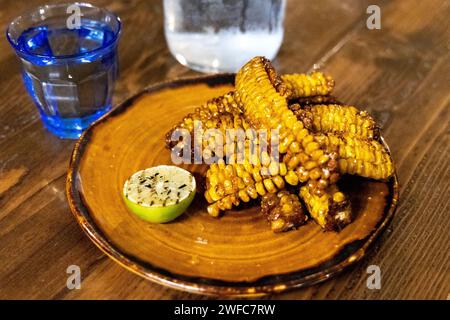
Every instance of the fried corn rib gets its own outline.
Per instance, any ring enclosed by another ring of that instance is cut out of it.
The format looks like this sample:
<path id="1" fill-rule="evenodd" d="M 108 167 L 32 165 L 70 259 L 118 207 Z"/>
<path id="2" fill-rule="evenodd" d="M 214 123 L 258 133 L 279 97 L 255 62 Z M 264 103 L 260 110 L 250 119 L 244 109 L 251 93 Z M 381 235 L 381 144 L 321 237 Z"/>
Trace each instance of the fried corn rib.
<path id="1" fill-rule="evenodd" d="M 339 230 L 341 229 L 351 222 L 352 218 L 350 203 L 343 193 L 338 190 L 336 185 L 331 185 L 323 194 L 319 195 L 315 194 L 309 186 L 302 186 L 300 189 L 300 195 L 304 202 L 311 216 L 320 226 L 326 230 Z"/>
<path id="2" fill-rule="evenodd" d="M 301 107 L 297 103 L 289 107 L 297 117 L 297 119 L 301 120 L 305 126 L 314 132 L 344 134 L 361 137 L 369 139 L 379 139 L 380 133 L 379 128 L 373 118 L 365 111 L 359 111 L 356 107 L 333 104 L 326 105 L 322 104 Z"/>
<path id="3" fill-rule="evenodd" d="M 240 114 L 241 112 L 237 103 L 234 98 L 234 92 L 232 91 L 224 95 L 216 98 L 211 99 L 201 106 L 196 108 L 194 112 L 187 115 L 170 130 L 166 134 L 165 139 L 167 148 L 171 149 L 179 142 L 172 138 L 176 132 L 184 129 L 191 133 L 193 132 L 195 125 L 197 121 L 207 128 L 212 128 L 211 120 L 217 121 L 219 116 L 225 114 L 229 117 L 233 115 Z"/>
<path id="4" fill-rule="evenodd" d="M 206 174 L 206 185 L 205 198 L 210 204 L 207 209 L 209 214 L 213 216 L 218 216 L 221 210 L 228 210 L 237 205 L 242 201 L 247 203 L 251 199 L 255 199 L 268 193 L 274 193 L 285 187 L 285 182 L 280 173 L 271 175 L 262 176 L 260 172 L 261 171 L 259 165 L 254 165 L 247 161 L 242 164 L 230 164 L 226 165 L 220 159 L 218 164 L 212 164 L 209 168 Z"/>
<path id="5" fill-rule="evenodd" d="M 287 98 L 290 99 L 295 99 L 304 97 L 319 96 L 324 96 L 330 94 L 334 86 L 334 80 L 329 76 L 327 76 L 320 72 L 315 71 L 308 75 L 304 74 L 289 74 L 281 76 L 281 80 L 290 92 Z"/>
<path id="6" fill-rule="evenodd" d="M 344 174 L 351 174 L 378 180 L 387 180 L 393 173 L 393 164 L 390 156 L 388 152 L 379 141 L 371 139 L 356 137 L 348 134 L 340 135 L 329 133 L 327 134 L 317 134 L 315 138 L 320 144 L 339 150 L 339 160 L 338 158 L 339 171 Z"/>
<path id="7" fill-rule="evenodd" d="M 284 232 L 298 227 L 304 224 L 308 219 L 307 215 L 305 214 L 301 203 L 297 195 L 286 190 L 283 190 L 276 193 L 269 193 L 261 197 L 261 211 L 270 224 L 271 228 L 274 232 Z"/>

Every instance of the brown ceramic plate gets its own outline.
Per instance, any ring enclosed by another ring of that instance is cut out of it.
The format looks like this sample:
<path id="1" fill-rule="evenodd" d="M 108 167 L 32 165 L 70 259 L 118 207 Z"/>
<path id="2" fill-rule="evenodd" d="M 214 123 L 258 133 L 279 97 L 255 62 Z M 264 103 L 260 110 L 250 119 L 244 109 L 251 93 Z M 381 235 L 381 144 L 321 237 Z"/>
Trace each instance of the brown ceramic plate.
<path id="1" fill-rule="evenodd" d="M 232 90 L 234 75 L 216 75 L 174 81 L 155 85 L 134 96 L 119 106 L 88 129 L 79 140 L 73 152 L 67 179 L 67 194 L 70 207 L 78 222 L 87 235 L 102 251 L 125 268 L 149 280 L 178 289 L 205 294 L 245 296 L 255 296 L 313 284 L 328 279 L 362 258 L 394 214 L 398 197 L 398 184 L 396 175 L 386 183 L 353 177 L 344 177 L 341 186 L 351 196 L 356 220 L 339 233 L 323 232 L 317 224 L 311 221 L 297 230 L 275 235 L 260 214 L 257 206 L 249 206 L 228 212 L 218 219 L 208 216 L 202 194 L 197 194 L 193 203 L 185 214 L 169 224 L 149 224 L 128 212 L 122 200 L 122 186 L 130 175 L 141 169 L 161 164 L 171 164 L 170 152 L 164 148 L 164 135 L 179 119 L 206 100 Z M 206 170 L 204 166 L 188 165 L 184 168 L 199 175 Z"/>

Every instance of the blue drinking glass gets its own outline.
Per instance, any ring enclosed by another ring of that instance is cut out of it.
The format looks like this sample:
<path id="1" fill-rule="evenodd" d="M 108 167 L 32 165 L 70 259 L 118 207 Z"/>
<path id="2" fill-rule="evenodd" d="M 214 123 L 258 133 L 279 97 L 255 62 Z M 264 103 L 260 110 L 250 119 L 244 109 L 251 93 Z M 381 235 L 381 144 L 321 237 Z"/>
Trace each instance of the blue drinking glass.
<path id="1" fill-rule="evenodd" d="M 121 27 L 120 19 L 109 11 L 84 3 L 73 3 L 41 6 L 13 20 L 7 30 L 7 37 L 22 63 L 22 73 L 25 86 L 37 107 L 45 126 L 49 131 L 62 138 L 78 138 L 82 132 L 91 123 L 110 110 L 113 90 L 118 70 L 118 59 L 117 48 Z"/>

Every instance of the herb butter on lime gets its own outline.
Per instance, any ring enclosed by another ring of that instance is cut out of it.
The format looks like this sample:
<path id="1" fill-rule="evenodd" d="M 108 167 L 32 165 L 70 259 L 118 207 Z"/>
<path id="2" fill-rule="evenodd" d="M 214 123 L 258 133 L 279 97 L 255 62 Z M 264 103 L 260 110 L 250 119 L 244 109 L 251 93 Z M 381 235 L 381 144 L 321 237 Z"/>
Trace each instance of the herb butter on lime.
<path id="1" fill-rule="evenodd" d="M 165 223 L 173 220 L 183 213 L 191 203 L 194 198 L 196 190 L 196 185 L 195 178 L 190 172 L 175 166 L 161 165 L 142 170 L 135 173 L 125 182 L 123 189 L 123 196 L 125 203 L 130 211 L 145 220 L 154 223 Z"/>

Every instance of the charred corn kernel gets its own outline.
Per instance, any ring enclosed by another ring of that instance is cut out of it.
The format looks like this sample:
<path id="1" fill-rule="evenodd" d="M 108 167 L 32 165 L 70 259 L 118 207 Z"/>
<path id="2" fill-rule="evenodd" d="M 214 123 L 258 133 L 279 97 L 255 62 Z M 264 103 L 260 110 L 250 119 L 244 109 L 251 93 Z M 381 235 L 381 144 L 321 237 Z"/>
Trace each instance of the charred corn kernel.
<path id="1" fill-rule="evenodd" d="M 279 174 L 279 164 L 274 160 L 272 160 L 269 166 L 269 171 L 270 175 L 274 176 Z"/>
<path id="2" fill-rule="evenodd" d="M 239 198 L 244 202 L 246 202 L 250 201 L 250 198 L 247 192 L 245 191 L 247 190 L 240 190 L 238 193 Z"/>
<path id="3" fill-rule="evenodd" d="M 228 177 L 234 176 L 235 174 L 235 166 L 228 164 L 227 166 L 226 164 L 225 171 L 225 175 Z"/>
<path id="4" fill-rule="evenodd" d="M 255 166 L 259 166 L 261 165 L 260 161 L 260 157 L 255 153 L 252 153 L 250 157 L 251 164 Z"/>
<path id="5" fill-rule="evenodd" d="M 258 194 L 256 188 L 254 184 L 247 186 L 247 190 L 246 188 L 247 193 L 252 199 L 256 199 L 258 196 Z"/>
<path id="6" fill-rule="evenodd" d="M 244 170 L 247 172 L 252 172 L 253 168 L 253 167 L 249 162 L 245 160 L 243 166 L 244 166 Z"/>
<path id="7" fill-rule="evenodd" d="M 206 200 L 207 199 L 213 200 L 210 202 L 214 202 L 217 201 L 221 199 L 221 195 L 218 195 L 214 187 L 209 189 L 204 193 L 208 193 L 208 196 L 205 196 Z"/>
<path id="8" fill-rule="evenodd" d="M 330 175 L 329 180 L 330 184 L 334 184 L 337 183 L 338 179 L 339 180 L 340 175 L 338 173 L 334 173 Z"/>
<path id="9" fill-rule="evenodd" d="M 213 203 L 214 201 L 209 194 L 209 192 L 208 191 L 204 192 L 204 194 L 205 198 L 208 203 Z"/>
<path id="10" fill-rule="evenodd" d="M 279 162 L 279 171 L 281 176 L 285 176 L 287 173 L 287 168 L 285 163 L 281 162 L 280 164 Z"/>
<path id="11" fill-rule="evenodd" d="M 291 212 L 293 210 L 293 206 L 290 204 L 284 204 L 282 207 L 282 211 L 286 213 Z"/>
<path id="12" fill-rule="evenodd" d="M 294 140 L 294 139 L 293 135 L 288 135 L 287 137 L 283 139 L 279 146 L 279 152 L 282 153 L 286 153 L 291 144 Z"/>
<path id="13" fill-rule="evenodd" d="M 260 174 L 260 169 L 256 168 L 254 168 L 252 172 L 252 176 L 255 182 L 258 182 L 262 180 L 262 178 Z"/>
<path id="14" fill-rule="evenodd" d="M 283 178 L 280 176 L 276 176 L 272 178 L 273 183 L 274 183 L 279 190 L 283 189 L 285 187 L 285 183 Z"/>
<path id="15" fill-rule="evenodd" d="M 309 161 L 304 164 L 304 168 L 308 171 L 317 167 L 318 163 L 315 161 Z"/>
<path id="16" fill-rule="evenodd" d="M 220 213 L 220 209 L 218 208 L 217 204 L 212 204 L 214 205 L 209 205 L 207 208 L 207 210 L 208 214 L 214 217 L 218 217 Z"/>
<path id="17" fill-rule="evenodd" d="M 322 190 L 328 187 L 328 183 L 327 180 L 321 179 L 318 181 L 318 185 L 317 185 L 319 189 L 323 189 Z"/>
<path id="18" fill-rule="evenodd" d="M 289 161 L 287 165 L 290 170 L 294 169 L 298 166 L 300 162 L 300 158 L 295 155 L 289 160 Z"/>
<path id="19" fill-rule="evenodd" d="M 297 135 L 300 131 L 301 130 L 303 129 L 303 125 L 301 121 L 296 121 L 293 126 L 292 130 L 295 136 L 297 136 Z"/>
<path id="20" fill-rule="evenodd" d="M 304 183 L 305 182 L 309 179 L 309 172 L 304 168 L 306 167 L 301 166 L 297 168 L 296 171 L 297 176 L 300 182 Z"/>
<path id="21" fill-rule="evenodd" d="M 313 142 L 314 138 L 312 135 L 308 135 L 302 140 L 302 144 L 305 149 L 308 145 L 309 144 Z"/>
<path id="22" fill-rule="evenodd" d="M 241 177 L 242 178 L 244 174 L 245 171 L 242 165 L 243 164 L 236 164 L 235 167 L 236 172 L 237 176 Z"/>
<path id="23" fill-rule="evenodd" d="M 238 178 L 236 179 L 237 183 L 237 189 L 239 189 L 240 190 L 245 188 L 246 186 L 246 185 L 243 180 L 242 178 Z"/>
<path id="24" fill-rule="evenodd" d="M 329 161 L 330 157 L 328 155 L 324 154 L 325 155 L 320 156 L 319 160 L 318 158 L 318 163 L 321 165 Z"/>
<path id="25" fill-rule="evenodd" d="M 218 172 L 217 175 L 219 181 L 224 181 L 226 178 L 226 176 L 224 172 L 223 173 L 223 169 L 219 169 L 222 170 Z"/>
<path id="26" fill-rule="evenodd" d="M 224 170 L 226 168 L 226 164 L 224 160 L 222 159 L 218 159 L 217 163 L 218 167 L 220 170 Z"/>
<path id="27" fill-rule="evenodd" d="M 295 186 L 298 184 L 298 178 L 294 171 L 290 170 L 286 173 L 285 180 L 288 184 Z"/>
<path id="28" fill-rule="evenodd" d="M 231 181 L 229 180 L 225 180 L 223 184 L 224 185 L 225 193 L 227 194 L 231 194 L 233 191 L 233 186 Z"/>
<path id="29" fill-rule="evenodd" d="M 271 221 L 271 229 L 275 231 L 276 230 L 281 230 L 284 226 L 285 224 L 284 219 L 279 219 Z"/>
<path id="30" fill-rule="evenodd" d="M 341 192 L 337 192 L 333 194 L 333 201 L 336 202 L 341 202 L 345 200 L 345 197 L 343 193 Z"/>
<path id="31" fill-rule="evenodd" d="M 315 132 L 330 133 L 347 134 L 351 136 L 357 136 L 372 139 L 379 139 L 379 129 L 374 119 L 365 111 L 361 111 L 352 106 L 344 106 L 333 104 L 330 105 L 321 105 L 307 106 L 298 112 L 294 112 L 299 119 L 312 119 L 312 128 Z M 309 116 L 305 116 L 306 113 Z"/>
<path id="32" fill-rule="evenodd" d="M 269 168 L 265 167 L 261 167 L 260 170 L 260 174 L 262 178 L 265 178 L 270 176 Z"/>
<path id="33" fill-rule="evenodd" d="M 289 149 L 292 153 L 296 153 L 300 152 L 300 146 L 298 142 L 296 141 L 294 141 L 290 144 Z"/>
<path id="34" fill-rule="evenodd" d="M 245 172 L 244 171 L 242 178 L 243 181 L 245 185 L 248 185 L 253 183 L 253 180 L 250 174 L 251 173 Z"/>
<path id="35" fill-rule="evenodd" d="M 274 193 L 278 190 L 277 189 L 272 180 L 273 179 L 266 179 L 262 181 L 264 182 L 263 183 L 265 188 L 269 193 Z"/>
<path id="36" fill-rule="evenodd" d="M 261 165 L 266 166 L 267 166 L 271 163 L 271 159 L 268 153 L 266 152 L 268 151 L 265 151 L 261 153 Z"/>
<path id="37" fill-rule="evenodd" d="M 303 130 L 300 130 L 296 136 L 297 141 L 302 141 L 308 134 L 309 136 L 309 131 L 305 128 L 301 129 Z"/>
<path id="38" fill-rule="evenodd" d="M 258 194 L 262 196 L 266 194 L 266 191 L 264 187 L 264 184 L 260 181 L 255 184 L 256 189 Z"/>
<path id="39" fill-rule="evenodd" d="M 214 186 L 218 184 L 219 183 L 219 179 L 218 179 L 217 175 L 211 175 L 209 178 L 209 182 L 211 186 Z"/>
<path id="40" fill-rule="evenodd" d="M 319 145 L 317 142 L 313 142 L 309 143 L 305 148 L 305 152 L 309 155 L 312 155 L 313 152 L 319 149 L 320 146 Z"/>
<path id="41" fill-rule="evenodd" d="M 309 177 L 314 180 L 318 180 L 321 176 L 321 170 L 318 168 L 316 168 L 312 170 L 309 173 Z"/>
<path id="42" fill-rule="evenodd" d="M 323 150 L 319 149 L 318 150 L 314 150 L 312 154 L 311 153 L 311 158 L 314 160 L 319 160 L 324 154 Z M 320 162 L 318 163 L 323 164 L 327 161 L 325 161 L 321 163 Z"/>

